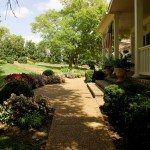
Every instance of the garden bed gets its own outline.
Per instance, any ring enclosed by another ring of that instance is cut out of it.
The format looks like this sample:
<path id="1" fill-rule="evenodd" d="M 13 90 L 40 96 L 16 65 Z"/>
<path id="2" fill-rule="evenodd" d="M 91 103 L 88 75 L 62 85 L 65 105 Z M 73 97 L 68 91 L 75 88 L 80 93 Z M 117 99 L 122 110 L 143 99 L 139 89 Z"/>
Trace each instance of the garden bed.
<path id="1" fill-rule="evenodd" d="M 29 149 L 36 150 L 44 150 L 46 145 L 46 140 L 47 142 L 48 135 L 51 125 L 52 121 L 52 117 L 46 119 L 49 120 L 41 127 L 38 129 L 31 128 L 27 129 L 22 129 L 17 126 L 5 124 L 1 122 L 0 123 L 0 149 L 3 150 L 9 149 L 16 150 L 25 150 Z"/>
<path id="2" fill-rule="evenodd" d="M 149 89 L 142 85 L 131 83 L 133 84 L 129 84 L 121 85 L 119 86 L 114 84 L 109 86 L 105 88 L 104 93 L 104 98 L 105 104 L 101 108 L 101 112 L 108 117 L 105 117 L 112 127 L 112 131 L 117 132 L 120 136 L 121 138 L 113 140 L 116 142 L 114 142 L 118 148 L 116 149 L 127 150 L 132 150 L 136 149 L 136 150 L 140 149 L 145 150 L 149 147 L 150 143 L 149 144 L 150 134 L 150 119 L 149 121 L 150 113 L 150 89 Z"/>

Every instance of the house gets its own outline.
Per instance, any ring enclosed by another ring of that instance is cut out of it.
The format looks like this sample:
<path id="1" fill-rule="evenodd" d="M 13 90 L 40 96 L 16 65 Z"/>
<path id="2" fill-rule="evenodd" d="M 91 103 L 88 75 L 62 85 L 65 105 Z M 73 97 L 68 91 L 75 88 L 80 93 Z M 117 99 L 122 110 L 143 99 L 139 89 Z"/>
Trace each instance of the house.
<path id="1" fill-rule="evenodd" d="M 134 59 L 133 60 L 135 65 L 134 70 L 134 77 L 138 77 L 142 76 L 146 77 L 150 77 L 150 0 L 111 0 L 110 4 L 109 5 L 108 12 L 103 19 L 98 28 L 98 30 L 103 36 L 104 41 L 109 29 L 109 28 L 112 24 L 113 42 L 114 55 L 115 59 L 119 58 L 119 50 L 120 38 L 126 35 L 130 38 L 130 45 L 131 53 Z M 112 47 L 107 47 L 107 50 L 109 54 L 110 57 L 112 52 Z M 104 50 L 103 48 L 103 55 L 105 55 L 106 51 L 106 47 Z"/>

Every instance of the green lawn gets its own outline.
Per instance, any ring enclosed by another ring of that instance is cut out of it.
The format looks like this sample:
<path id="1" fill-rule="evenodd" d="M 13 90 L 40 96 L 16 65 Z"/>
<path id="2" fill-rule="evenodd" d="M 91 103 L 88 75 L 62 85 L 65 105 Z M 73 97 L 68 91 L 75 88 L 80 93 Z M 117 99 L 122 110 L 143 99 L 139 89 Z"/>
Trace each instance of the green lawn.
<path id="1" fill-rule="evenodd" d="M 6 75 L 14 73 L 30 73 L 30 72 L 22 68 L 20 68 L 17 66 L 13 64 L 4 64 L 0 66 L 1 70 L 2 70 L 1 75 Z"/>
<path id="2" fill-rule="evenodd" d="M 42 63 L 38 63 L 34 64 L 23 64 L 23 65 L 21 64 L 18 66 L 14 64 L 6 64 L 0 65 L 1 70 L 0 75 L 0 87 L 4 85 L 5 81 L 4 82 L 4 77 L 9 74 L 16 73 L 29 73 L 34 72 L 35 68 L 36 69 L 42 70 L 40 71 L 42 72 L 47 69 L 51 69 L 52 70 L 57 74 L 66 74 L 71 73 L 79 77 L 84 76 L 86 68 L 81 68 L 81 67 L 77 69 L 73 68 L 72 70 L 69 69 L 67 65 L 56 64 Z M 24 65 L 27 65 L 25 70 Z M 28 67 L 30 67 L 30 70 L 27 70 Z M 32 70 L 33 68 L 33 72 Z"/>

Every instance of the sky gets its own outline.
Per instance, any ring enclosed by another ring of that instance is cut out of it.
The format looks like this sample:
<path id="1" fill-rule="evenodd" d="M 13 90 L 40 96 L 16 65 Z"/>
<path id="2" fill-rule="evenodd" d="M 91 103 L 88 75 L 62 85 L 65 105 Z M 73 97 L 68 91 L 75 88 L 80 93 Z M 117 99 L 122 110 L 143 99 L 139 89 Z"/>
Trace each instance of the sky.
<path id="1" fill-rule="evenodd" d="M 35 21 L 35 17 L 38 16 L 49 9 L 61 10 L 64 7 L 60 4 L 59 0 L 18 0 L 19 2 L 19 7 L 15 4 L 13 0 L 12 1 L 12 3 L 13 9 L 17 18 L 15 18 L 11 11 L 7 11 L 7 16 L 6 13 L 6 0 L 0 0 L 0 9 L 1 19 L 0 26 L 4 26 L 8 28 L 10 31 L 10 32 L 14 34 L 23 36 L 26 40 L 31 40 L 34 42 L 39 42 L 41 39 L 39 35 L 37 34 L 33 34 L 31 30 L 31 25 L 29 25 Z M 111 0 L 107 0 L 108 2 Z"/>
<path id="2" fill-rule="evenodd" d="M 27 40 L 31 40 L 35 42 L 39 42 L 41 40 L 40 36 L 32 33 L 30 24 L 34 22 L 36 16 L 38 16 L 44 12 L 49 9 L 54 9 L 58 10 L 62 9 L 63 6 L 59 3 L 59 0 L 18 0 L 19 2 L 19 7 L 15 4 L 13 3 L 13 9 L 17 18 L 15 18 L 11 11 L 8 11 L 7 13 L 7 17 L 6 14 L 6 0 L 0 0 L 0 9 L 1 19 L 0 26 L 4 26 L 8 28 L 12 34 L 21 35 Z M 13 2 L 13 0 L 11 1 Z M 5 19 L 5 15 L 6 17 Z"/>

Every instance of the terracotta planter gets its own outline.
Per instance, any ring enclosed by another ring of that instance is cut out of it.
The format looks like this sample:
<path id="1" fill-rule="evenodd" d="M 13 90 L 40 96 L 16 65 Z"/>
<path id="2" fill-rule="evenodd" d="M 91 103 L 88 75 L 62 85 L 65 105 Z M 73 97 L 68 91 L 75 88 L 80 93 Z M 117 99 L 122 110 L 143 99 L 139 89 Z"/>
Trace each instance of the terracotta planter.
<path id="1" fill-rule="evenodd" d="M 107 68 L 105 70 L 106 78 L 110 78 L 113 72 L 113 69 Z"/>
<path id="2" fill-rule="evenodd" d="M 126 70 L 123 68 L 114 68 L 114 73 L 116 74 L 117 78 L 117 82 L 123 82 L 125 78 L 126 74 Z"/>

